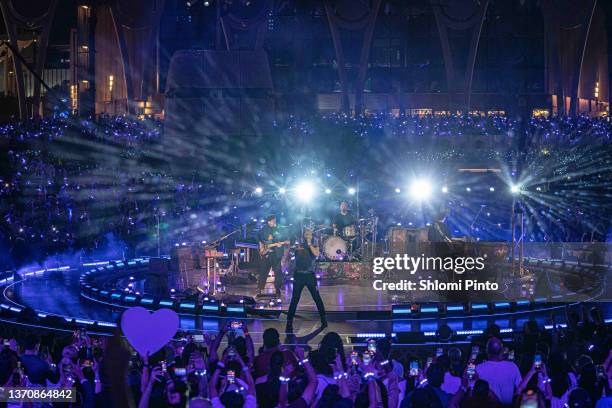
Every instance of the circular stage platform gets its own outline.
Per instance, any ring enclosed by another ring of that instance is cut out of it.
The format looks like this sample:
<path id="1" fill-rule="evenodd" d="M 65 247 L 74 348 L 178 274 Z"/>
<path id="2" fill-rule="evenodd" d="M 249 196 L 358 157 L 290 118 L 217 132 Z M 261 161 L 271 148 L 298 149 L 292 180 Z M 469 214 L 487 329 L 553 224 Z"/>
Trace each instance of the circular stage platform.
<path id="1" fill-rule="evenodd" d="M 78 326 L 86 326 L 91 332 L 110 333 L 116 328 L 121 312 L 130 306 L 140 306 L 153 310 L 160 308 L 171 308 L 179 312 L 181 329 L 187 332 L 216 332 L 226 319 L 247 320 L 255 338 L 268 327 L 275 327 L 284 333 L 285 313 L 291 291 L 290 281 L 284 285 L 280 304 L 277 300 L 258 302 L 252 296 L 255 290 L 253 285 L 233 286 L 217 297 L 193 294 L 187 296 L 170 293 L 166 296 L 152 296 L 142 292 L 148 271 L 148 258 L 139 258 L 127 261 L 98 261 L 76 267 L 60 266 L 55 268 L 28 270 L 13 275 L 5 273 L 0 279 L 2 298 L 0 305 L 1 318 L 4 322 L 22 325 L 33 325 L 58 330 L 72 330 Z M 460 342 L 481 333 L 491 324 L 496 324 L 507 334 L 522 330 L 523 326 L 532 320 L 549 329 L 554 315 L 558 321 L 565 321 L 564 310 L 566 304 L 574 304 L 578 301 L 596 301 L 604 286 L 596 283 L 602 277 L 583 265 L 575 265 L 554 261 L 530 260 L 531 268 L 546 274 L 547 283 L 556 288 L 548 297 L 509 301 L 457 303 L 435 302 L 431 299 L 409 303 L 396 301 L 392 296 L 372 296 L 373 291 L 369 282 L 320 283 L 320 289 L 328 310 L 329 329 L 340 333 L 348 343 L 362 338 L 389 335 L 395 336 L 398 343 L 411 344 L 436 343 L 436 330 L 444 323 L 454 331 L 453 342 Z M 310 295 L 305 290 L 294 325 L 298 338 L 305 338 L 314 333 L 314 340 L 323 334 L 317 331 L 318 321 Z M 580 276 L 590 297 L 572 291 L 559 284 L 572 276 Z M 603 314 L 607 319 L 612 318 L 612 306 L 608 303 L 601 303 Z"/>

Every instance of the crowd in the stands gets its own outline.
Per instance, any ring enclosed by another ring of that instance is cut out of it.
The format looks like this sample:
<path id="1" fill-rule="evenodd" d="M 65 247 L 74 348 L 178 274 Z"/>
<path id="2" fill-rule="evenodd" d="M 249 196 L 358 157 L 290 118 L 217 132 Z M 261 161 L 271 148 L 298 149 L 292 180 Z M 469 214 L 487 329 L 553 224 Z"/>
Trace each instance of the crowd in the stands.
<path id="1" fill-rule="evenodd" d="M 515 168 L 520 160 L 529 181 L 526 195 L 526 241 L 568 242 L 605 241 L 608 234 L 610 208 L 607 196 L 612 176 L 604 170 L 610 153 L 606 151 L 612 127 L 606 118 L 568 117 L 534 118 L 523 127 L 520 121 L 500 116 L 399 116 L 379 115 L 352 117 L 337 114 L 306 118 L 290 117 L 276 123 L 274 143 L 268 146 L 255 138 L 226 141 L 231 147 L 202 143 L 203 157 L 191 161 L 172 152 L 182 145 L 192 146 L 197 135 L 187 135 L 184 140 L 165 140 L 163 124 L 152 120 L 139 121 L 123 117 L 101 117 L 94 121 L 74 118 L 48 118 L 38 121 L 0 125 L 0 266 L 5 269 L 44 259 L 53 254 L 81 250 L 92 251 L 120 242 L 121 252 L 156 253 L 158 231 L 162 237 L 162 251 L 167 252 L 174 243 L 214 238 L 264 216 L 264 212 L 287 205 L 288 196 L 277 193 L 284 182 L 305 172 L 321 179 L 322 188 L 331 186 L 331 195 L 321 194 L 319 201 L 329 198 L 329 210 L 336 211 L 338 200 L 347 199 L 364 214 L 371 206 L 380 217 L 379 235 L 392 225 L 423 226 L 432 214 L 417 217 L 394 190 L 406 184 L 402 174 L 391 174 L 401 152 L 401 163 L 409 163 L 415 169 L 443 166 L 435 180 L 449 184 L 449 194 L 435 199 L 452 198 L 450 222 L 457 234 L 486 239 L 503 239 L 509 236 L 508 208 L 511 198 L 499 199 L 508 186 L 496 184 L 493 194 L 488 181 L 453 178 L 459 162 L 473 165 L 475 160 L 496 161 L 495 167 Z M 346 194 L 346 186 L 360 184 L 359 202 Z M 520 170 L 510 170 L 508 177 L 519 177 Z M 528 135 L 522 143 L 515 142 L 521 133 Z M 462 145 L 461 139 L 477 141 Z"/>

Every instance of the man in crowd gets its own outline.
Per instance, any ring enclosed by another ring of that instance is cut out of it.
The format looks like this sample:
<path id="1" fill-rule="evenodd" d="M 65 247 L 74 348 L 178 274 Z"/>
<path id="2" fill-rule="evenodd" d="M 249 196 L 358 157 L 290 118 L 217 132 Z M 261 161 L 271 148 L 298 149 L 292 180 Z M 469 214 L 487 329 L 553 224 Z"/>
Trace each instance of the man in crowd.
<path id="1" fill-rule="evenodd" d="M 288 364 L 295 364 L 297 363 L 294 356 L 290 351 L 281 349 L 280 344 L 280 336 L 278 331 L 273 328 L 267 328 L 263 334 L 263 349 L 254 361 L 254 379 L 267 375 L 270 369 L 270 360 L 273 354 L 277 351 L 282 351 L 284 358 L 284 366 Z"/>
<path id="2" fill-rule="evenodd" d="M 488 382 L 490 389 L 498 398 L 503 405 L 507 405 L 511 404 L 515 392 L 522 380 L 521 374 L 515 363 L 503 359 L 503 346 L 502 341 L 495 337 L 491 337 L 487 343 L 486 348 L 488 360 L 478 365 L 476 369 L 479 378 Z"/>
<path id="3" fill-rule="evenodd" d="M 24 352 L 21 356 L 20 359 L 25 369 L 25 373 L 28 377 L 29 382 L 36 385 L 46 386 L 48 380 L 53 383 L 57 382 L 58 378 L 55 372 L 51 367 L 48 362 L 39 357 L 40 339 L 35 335 L 26 336 L 24 343 Z"/>

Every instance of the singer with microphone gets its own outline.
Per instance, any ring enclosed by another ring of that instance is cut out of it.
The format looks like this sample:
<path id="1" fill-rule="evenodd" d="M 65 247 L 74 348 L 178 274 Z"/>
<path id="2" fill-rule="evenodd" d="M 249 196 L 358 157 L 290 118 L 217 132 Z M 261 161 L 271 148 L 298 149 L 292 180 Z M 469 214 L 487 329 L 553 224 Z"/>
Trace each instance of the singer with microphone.
<path id="1" fill-rule="evenodd" d="M 304 229 L 303 235 L 299 240 L 294 250 L 296 266 L 294 274 L 293 287 L 292 295 L 288 312 L 286 332 L 293 332 L 293 321 L 302 291 L 306 287 L 310 293 L 315 303 L 320 316 L 322 329 L 327 327 L 327 323 L 325 310 L 322 299 L 317 288 L 317 282 L 314 267 L 314 259 L 318 257 L 320 252 L 319 247 L 314 244 L 312 239 L 313 235 L 311 229 Z"/>

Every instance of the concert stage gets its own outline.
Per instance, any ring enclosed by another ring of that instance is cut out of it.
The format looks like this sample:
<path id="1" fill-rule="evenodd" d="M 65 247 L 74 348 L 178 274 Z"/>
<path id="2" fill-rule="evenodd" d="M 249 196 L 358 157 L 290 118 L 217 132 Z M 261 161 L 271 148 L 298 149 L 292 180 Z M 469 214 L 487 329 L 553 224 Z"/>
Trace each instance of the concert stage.
<path id="1" fill-rule="evenodd" d="M 281 303 L 265 304 L 253 298 L 255 284 L 237 285 L 225 288 L 225 292 L 212 296 L 172 292 L 166 296 L 156 297 L 139 292 L 138 288 L 145 285 L 149 270 L 149 258 L 140 258 L 128 261 L 98 261 L 93 264 L 24 271 L 15 277 L 2 276 L 1 320 L 8 323 L 46 327 L 57 330 L 70 330 L 83 325 L 93 332 L 108 333 L 112 332 L 121 313 L 125 308 L 138 305 L 153 310 L 166 307 L 175 309 L 179 314 L 182 329 L 188 332 L 215 332 L 226 319 L 247 319 L 257 341 L 265 328 L 275 327 L 284 332 L 285 314 L 291 292 L 290 279 L 283 286 Z M 411 302 L 373 290 L 369 279 L 326 279 L 322 277 L 318 287 L 328 310 L 329 330 L 340 332 L 347 343 L 365 334 L 392 334 L 404 343 L 428 343 L 437 341 L 436 332 L 441 325 L 448 325 L 454 332 L 453 341 L 464 341 L 469 336 L 479 334 L 491 324 L 496 324 L 509 333 L 519 330 L 532 319 L 542 326 L 549 326 L 553 315 L 562 322 L 565 304 L 575 304 L 569 289 L 563 289 L 547 298 L 503 302 L 437 303 L 433 293 Z M 528 260 L 534 271 L 537 265 L 555 287 L 578 269 L 585 277 L 587 272 L 577 268 L 578 264 L 570 264 L 557 261 Z M 316 329 L 318 320 L 310 295 L 305 291 L 302 296 L 294 326 L 298 337 L 307 335 Z M 612 308 L 609 303 L 602 303 L 605 318 L 612 318 Z M 595 301 L 604 294 L 599 291 L 591 291 L 592 297 L 579 300 Z"/>

